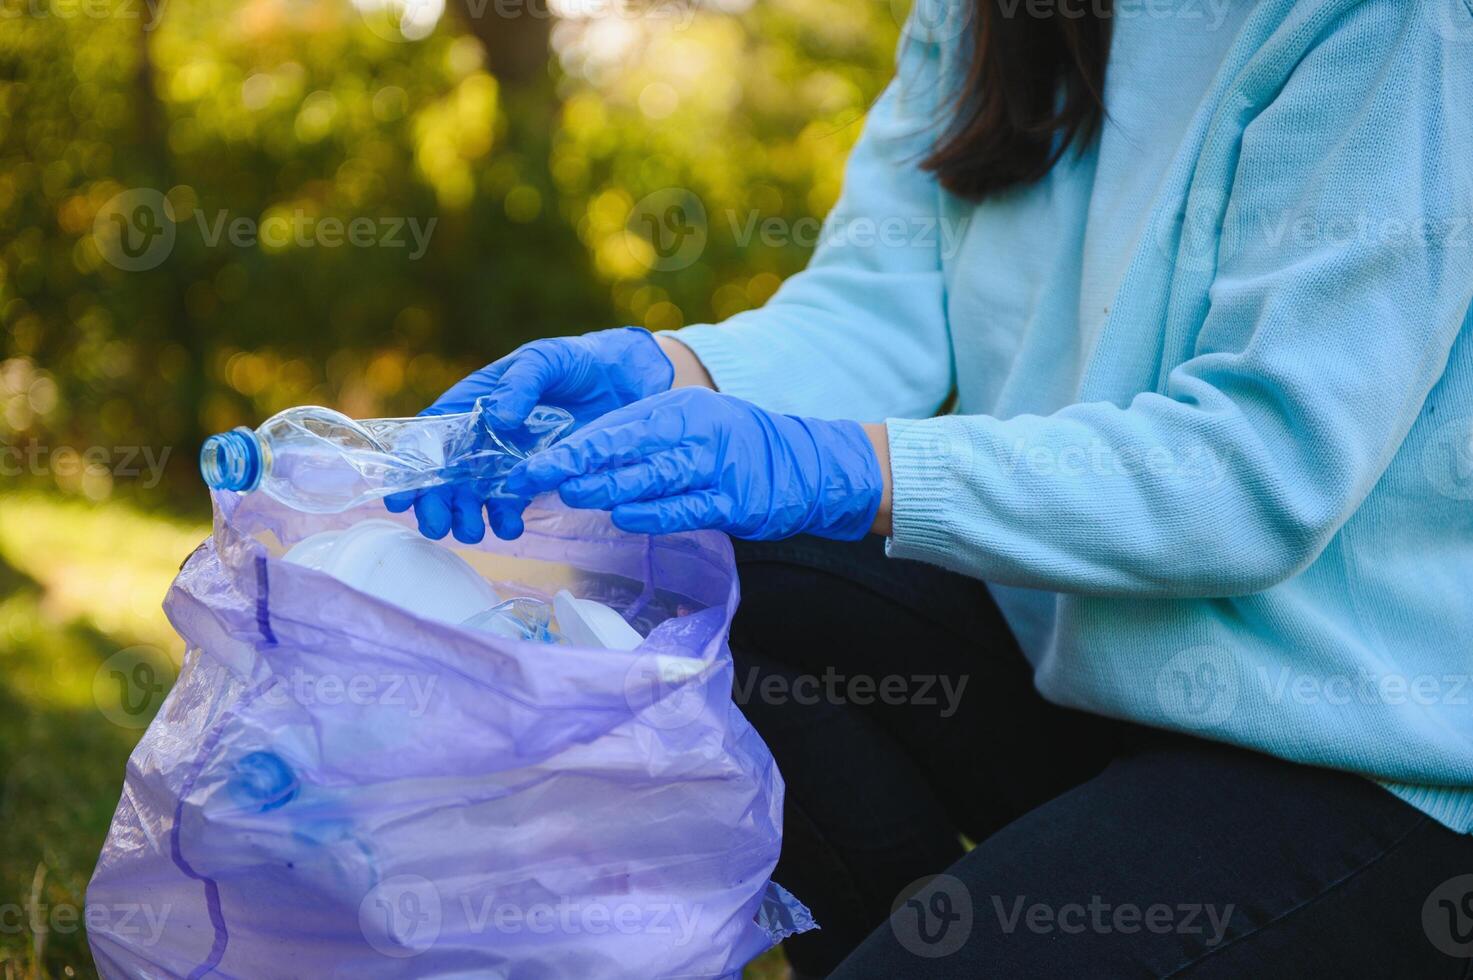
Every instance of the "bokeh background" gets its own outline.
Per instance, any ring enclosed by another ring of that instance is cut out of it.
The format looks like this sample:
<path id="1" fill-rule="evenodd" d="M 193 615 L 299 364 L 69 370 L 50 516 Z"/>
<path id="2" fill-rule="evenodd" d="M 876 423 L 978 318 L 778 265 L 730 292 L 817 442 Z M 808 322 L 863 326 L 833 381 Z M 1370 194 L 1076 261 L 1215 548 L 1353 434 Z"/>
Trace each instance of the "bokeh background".
<path id="1" fill-rule="evenodd" d="M 414 413 L 452 381 L 528 339 L 629 323 L 657 329 L 722 318 L 761 303 L 807 259 L 868 105 L 886 82 L 905 0 L 393 0 L 0 0 L 0 804 L 0 977 L 93 976 L 81 916 L 85 887 L 118 797 L 126 757 L 155 709 L 183 651 L 159 610 L 169 579 L 208 529 L 208 502 L 194 463 L 203 436 L 303 403 L 331 405 L 358 417 Z M 108 665 L 152 663 L 158 688 L 141 696 L 113 683 Z M 777 976 L 775 956 L 750 973 Z"/>

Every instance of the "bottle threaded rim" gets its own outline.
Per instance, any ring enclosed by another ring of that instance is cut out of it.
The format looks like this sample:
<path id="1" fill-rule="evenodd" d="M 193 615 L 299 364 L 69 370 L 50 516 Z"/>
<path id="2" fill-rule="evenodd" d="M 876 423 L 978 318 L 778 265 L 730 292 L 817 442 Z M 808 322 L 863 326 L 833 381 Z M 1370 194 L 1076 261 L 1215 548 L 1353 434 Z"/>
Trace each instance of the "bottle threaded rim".
<path id="1" fill-rule="evenodd" d="M 256 435 L 249 428 L 239 427 L 231 431 L 210 436 L 200 450 L 200 470 L 205 483 L 213 489 L 247 492 L 255 488 L 261 476 L 261 451 Z"/>

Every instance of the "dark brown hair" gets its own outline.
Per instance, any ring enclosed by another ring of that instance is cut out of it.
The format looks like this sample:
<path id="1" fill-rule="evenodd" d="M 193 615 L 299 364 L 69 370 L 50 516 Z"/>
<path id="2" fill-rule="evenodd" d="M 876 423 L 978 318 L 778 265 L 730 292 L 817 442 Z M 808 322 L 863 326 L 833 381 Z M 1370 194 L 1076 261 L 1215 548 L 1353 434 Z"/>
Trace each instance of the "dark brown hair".
<path id="1" fill-rule="evenodd" d="M 1070 146 L 1092 140 L 1104 118 L 1103 89 L 1110 44 L 1113 3 L 1109 0 L 1055 0 L 1043 10 L 1028 0 L 973 0 L 972 48 L 969 66 L 950 122 L 922 166 L 935 173 L 946 190 L 975 200 L 1015 186 L 1041 180 Z"/>

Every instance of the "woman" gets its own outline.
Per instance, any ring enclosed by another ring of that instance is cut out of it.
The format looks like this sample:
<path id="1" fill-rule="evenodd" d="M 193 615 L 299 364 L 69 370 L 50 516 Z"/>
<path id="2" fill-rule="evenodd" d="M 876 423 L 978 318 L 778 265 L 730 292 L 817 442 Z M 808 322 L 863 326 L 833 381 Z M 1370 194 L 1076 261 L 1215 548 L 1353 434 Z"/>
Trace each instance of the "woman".
<path id="1" fill-rule="evenodd" d="M 430 411 L 458 410 L 488 392 L 508 423 L 541 401 L 571 409 L 582 429 L 520 467 L 510 482 L 527 496 L 555 489 L 570 506 L 606 508 L 630 532 L 719 528 L 737 537 L 745 596 L 733 630 L 739 700 L 772 748 L 789 786 L 779 879 L 810 904 L 823 929 L 788 944 L 797 976 L 1469 976 L 1473 966 L 1473 502 L 1473 240 L 1473 11 L 1465 0 L 1188 0 L 1110 5 L 979 0 L 912 21 L 901 43 L 897 78 L 870 113 L 822 247 L 764 308 L 656 338 L 634 328 L 531 343 L 453 387 Z M 454 493 L 417 501 L 426 533 L 479 540 L 482 504 Z M 521 533 L 518 509 L 496 504 L 486 517 L 503 538 Z"/>

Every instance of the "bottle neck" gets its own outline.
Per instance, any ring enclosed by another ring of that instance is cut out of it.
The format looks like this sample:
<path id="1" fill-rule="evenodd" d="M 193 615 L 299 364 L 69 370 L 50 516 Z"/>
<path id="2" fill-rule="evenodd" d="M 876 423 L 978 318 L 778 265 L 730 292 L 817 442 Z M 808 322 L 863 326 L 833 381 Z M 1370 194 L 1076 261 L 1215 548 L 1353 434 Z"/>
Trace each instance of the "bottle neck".
<path id="1" fill-rule="evenodd" d="M 200 468 L 203 479 L 211 489 L 249 492 L 258 486 L 263 473 L 264 456 L 259 438 L 254 431 L 244 427 L 239 427 L 233 430 L 208 437 L 201 449 Z"/>

